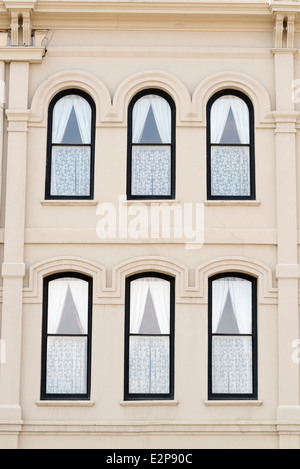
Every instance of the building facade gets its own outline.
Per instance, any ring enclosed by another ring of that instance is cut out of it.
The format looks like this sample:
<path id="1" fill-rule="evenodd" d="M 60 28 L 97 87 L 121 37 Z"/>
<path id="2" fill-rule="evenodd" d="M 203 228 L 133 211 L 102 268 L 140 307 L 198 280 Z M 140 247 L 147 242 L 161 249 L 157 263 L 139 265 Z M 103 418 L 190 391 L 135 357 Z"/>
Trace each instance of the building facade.
<path id="1" fill-rule="evenodd" d="M 0 447 L 5 448 L 300 448 L 299 232 L 300 214 L 299 184 L 300 106 L 300 2 L 279 0 L 191 1 L 5 0 L 0 1 L 0 144 L 1 222 Z"/>

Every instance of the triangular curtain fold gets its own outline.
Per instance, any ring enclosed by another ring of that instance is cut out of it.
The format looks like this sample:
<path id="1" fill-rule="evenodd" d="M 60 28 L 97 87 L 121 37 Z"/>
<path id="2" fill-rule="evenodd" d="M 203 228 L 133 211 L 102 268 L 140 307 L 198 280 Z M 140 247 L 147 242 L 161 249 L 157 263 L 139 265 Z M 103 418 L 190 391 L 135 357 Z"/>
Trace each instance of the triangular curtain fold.
<path id="1" fill-rule="evenodd" d="M 52 129 L 52 143 L 61 143 L 63 139 L 70 116 L 73 108 L 74 108 L 81 139 L 84 144 L 90 143 L 91 139 L 91 108 L 89 103 L 85 99 L 80 96 L 74 95 L 69 95 L 60 99 L 55 105 L 53 110 Z"/>
<path id="2" fill-rule="evenodd" d="M 134 105 L 132 113 L 132 143 L 139 143 L 142 137 L 150 107 L 152 108 L 153 113 L 157 127 L 162 143 L 171 143 L 171 112 L 169 103 L 164 99 L 158 96 L 152 95 L 141 97 Z"/>
<path id="3" fill-rule="evenodd" d="M 48 293 L 48 325 L 47 329 L 49 334 L 53 334 L 57 333 L 58 327 L 62 316 L 67 294 L 69 287 L 71 292 L 75 305 L 81 325 L 82 333 L 87 333 L 88 309 L 88 282 L 82 280 L 72 279 L 66 280 L 56 280 L 49 282 Z"/>
<path id="4" fill-rule="evenodd" d="M 146 301 L 148 292 L 150 291 L 155 311 L 161 334 L 168 334 L 170 329 L 170 285 L 168 281 L 159 279 L 143 278 L 145 279 L 138 279 L 131 282 L 130 297 L 130 333 L 138 334 L 139 333 L 145 309 Z"/>
<path id="5" fill-rule="evenodd" d="M 211 143 L 220 144 L 227 121 L 230 109 L 231 109 L 234 117 L 236 127 L 241 144 L 249 144 L 249 110 L 247 105 L 244 100 L 235 96 L 228 95 L 220 98 L 215 101 L 212 106 L 211 111 L 210 123 L 211 127 Z"/>
<path id="6" fill-rule="evenodd" d="M 231 301 L 238 328 L 240 334 L 251 334 L 252 325 L 252 282 L 243 279 L 233 278 L 228 279 L 216 280 L 213 282 L 212 297 L 212 332 L 217 333 L 219 323 L 221 319 L 228 293 L 230 294 Z"/>

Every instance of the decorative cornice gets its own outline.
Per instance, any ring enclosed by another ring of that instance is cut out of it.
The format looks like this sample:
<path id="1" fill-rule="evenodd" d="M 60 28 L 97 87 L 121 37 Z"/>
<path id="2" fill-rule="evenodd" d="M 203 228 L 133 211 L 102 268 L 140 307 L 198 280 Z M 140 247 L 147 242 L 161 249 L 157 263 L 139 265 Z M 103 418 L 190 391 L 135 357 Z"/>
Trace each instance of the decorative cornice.
<path id="1" fill-rule="evenodd" d="M 41 63 L 43 58 L 45 54 L 45 49 L 41 47 L 34 47 L 26 46 L 22 47 L 14 46 L 9 47 L 0 47 L 0 61 L 9 62 L 13 61 L 22 62 L 37 63 Z"/>
<path id="2" fill-rule="evenodd" d="M 295 13 L 299 13 L 300 11 L 300 4 L 299 0 L 270 0 L 269 2 L 270 6 L 270 10 L 274 13 L 280 12 L 283 13 L 291 13 L 291 12 Z"/>
<path id="3" fill-rule="evenodd" d="M 3 3 L 6 9 L 10 11 L 13 10 L 23 11 L 32 10 L 34 9 L 38 0 L 3 0 Z"/>

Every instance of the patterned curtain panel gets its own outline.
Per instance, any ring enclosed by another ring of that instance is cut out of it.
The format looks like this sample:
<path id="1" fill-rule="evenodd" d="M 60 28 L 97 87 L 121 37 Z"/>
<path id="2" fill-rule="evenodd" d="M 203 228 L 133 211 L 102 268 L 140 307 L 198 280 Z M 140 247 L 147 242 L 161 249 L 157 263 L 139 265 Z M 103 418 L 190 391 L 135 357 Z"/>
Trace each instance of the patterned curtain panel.
<path id="1" fill-rule="evenodd" d="M 52 149 L 51 174 L 51 195 L 64 196 L 88 196 L 90 193 L 90 174 L 91 162 L 90 147 L 70 146 L 53 146 Z"/>
<path id="2" fill-rule="evenodd" d="M 87 392 L 87 337 L 48 337 L 47 358 L 47 363 L 46 392 L 50 394 L 83 394 Z"/>
<path id="3" fill-rule="evenodd" d="M 130 300 L 130 326 L 129 349 L 129 393 L 146 394 L 156 394 L 160 393 L 165 394 L 169 394 L 170 372 L 170 286 L 170 282 L 166 280 L 153 277 L 145 277 L 131 281 Z"/>
<path id="4" fill-rule="evenodd" d="M 47 356 L 46 387 L 47 394 L 83 394 L 87 392 L 87 348 L 88 316 L 88 293 L 89 289 L 88 282 L 76 278 L 66 277 L 50 281 L 48 287 Z"/>
<path id="5" fill-rule="evenodd" d="M 224 277 L 213 281 L 212 290 L 212 392 L 219 394 L 251 394 L 253 388 L 252 357 L 253 353 L 252 348 L 252 282 L 238 277 Z"/>
<path id="6" fill-rule="evenodd" d="M 53 111 L 52 136 L 51 171 L 51 184 L 50 193 L 54 196 L 90 196 L 91 148 L 91 122 L 92 114 L 90 105 L 83 97 L 75 95 L 67 95 L 60 99 L 55 105 Z"/>
<path id="7" fill-rule="evenodd" d="M 250 196 L 250 162 L 249 147 L 229 146 L 213 146 L 211 149 L 211 195 L 234 196 Z"/>
<path id="8" fill-rule="evenodd" d="M 132 195 L 170 195 L 171 191 L 171 150 L 170 146 L 134 146 L 132 149 Z"/>
<path id="9" fill-rule="evenodd" d="M 132 336 L 130 339 L 129 386 L 129 393 L 144 393 L 146 394 L 169 393 L 169 364 L 170 360 L 169 353 L 169 337 L 152 336 L 152 337 L 142 336 L 136 337 Z"/>
<path id="10" fill-rule="evenodd" d="M 251 394 L 252 390 L 252 337 L 234 336 L 230 337 L 222 336 L 214 336 L 212 343 L 212 389 L 213 393 L 236 394 Z"/>
<path id="11" fill-rule="evenodd" d="M 212 106 L 210 122 L 211 126 L 211 134 L 210 138 L 211 148 L 210 158 L 211 166 L 211 196 L 251 196 L 250 179 L 250 155 L 249 110 L 247 104 L 241 99 L 235 96 L 225 95 L 215 101 Z"/>

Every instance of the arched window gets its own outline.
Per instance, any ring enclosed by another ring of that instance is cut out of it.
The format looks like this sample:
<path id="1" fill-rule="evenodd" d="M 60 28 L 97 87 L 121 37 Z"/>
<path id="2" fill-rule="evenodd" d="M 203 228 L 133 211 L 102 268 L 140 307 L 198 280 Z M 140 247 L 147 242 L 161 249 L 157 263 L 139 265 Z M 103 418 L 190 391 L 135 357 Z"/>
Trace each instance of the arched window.
<path id="1" fill-rule="evenodd" d="M 209 102 L 207 108 L 207 141 L 208 145 L 207 154 L 207 195 L 208 199 L 255 199 L 255 179 L 254 156 L 254 126 L 253 107 L 251 101 L 243 94 L 235 90 L 223 90 L 212 97 Z"/>
<path id="2" fill-rule="evenodd" d="M 94 169 L 95 116 L 95 106 L 93 101 L 88 94 L 75 89 L 73 90 L 66 90 L 58 94 L 50 103 L 48 115 L 47 162 L 46 175 L 46 191 L 45 195 L 46 199 L 93 199 L 94 181 L 93 182 Z"/>
<path id="3" fill-rule="evenodd" d="M 125 399 L 173 399 L 173 388 L 174 378 L 173 373 L 174 349 L 174 278 L 153 273 L 135 275 L 127 279 L 126 286 L 125 342 Z"/>
<path id="4" fill-rule="evenodd" d="M 44 278 L 43 322 L 42 341 L 42 374 L 41 399 L 88 399 L 90 392 L 91 341 L 92 299 L 92 279 L 83 275 L 74 273 L 63 273 Z"/>
<path id="5" fill-rule="evenodd" d="M 215 276 L 209 279 L 209 371 L 209 399 L 257 399 L 257 364 L 256 353 L 257 345 L 256 292 L 256 279 L 239 273 L 228 273 Z"/>
<path id="6" fill-rule="evenodd" d="M 128 153 L 127 176 L 127 195 L 129 199 L 169 199 L 175 197 L 175 106 L 171 98 L 166 94 L 159 90 L 148 90 L 140 93 L 134 97 L 130 104 L 128 111 Z"/>

